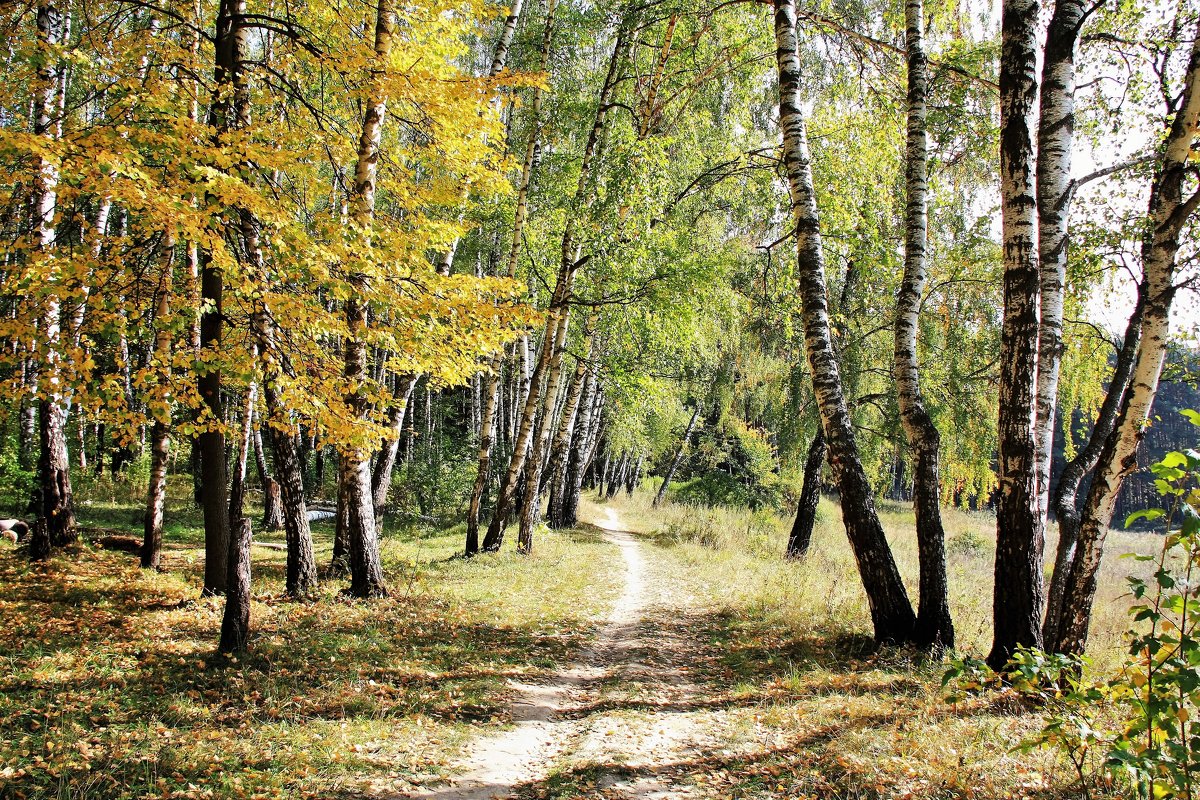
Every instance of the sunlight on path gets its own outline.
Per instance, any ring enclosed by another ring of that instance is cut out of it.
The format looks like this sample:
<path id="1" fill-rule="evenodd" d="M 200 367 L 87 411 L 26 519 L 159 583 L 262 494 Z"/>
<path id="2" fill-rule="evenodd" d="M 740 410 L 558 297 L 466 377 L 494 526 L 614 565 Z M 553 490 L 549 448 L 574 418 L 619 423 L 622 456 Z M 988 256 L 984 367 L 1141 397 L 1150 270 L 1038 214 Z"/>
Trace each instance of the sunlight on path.
<path id="1" fill-rule="evenodd" d="M 555 758 L 579 736 L 584 725 L 567 713 L 588 684 L 605 678 L 609 674 L 608 660 L 628 647 L 633 627 L 640 621 L 645 603 L 644 564 L 639 544 L 633 536 L 621 530 L 620 520 L 611 508 L 606 508 L 605 537 L 619 548 L 625 564 L 625 588 L 593 644 L 583 651 L 578 665 L 552 676 L 548 683 L 536 684 L 511 682 L 515 695 L 512 706 L 513 728 L 478 740 L 471 749 L 471 756 L 453 766 L 454 777 L 448 786 L 416 792 L 409 797 L 442 798 L 446 800 L 484 800 L 488 798 L 511 796 L 519 786 L 544 779 L 549 775 Z"/>

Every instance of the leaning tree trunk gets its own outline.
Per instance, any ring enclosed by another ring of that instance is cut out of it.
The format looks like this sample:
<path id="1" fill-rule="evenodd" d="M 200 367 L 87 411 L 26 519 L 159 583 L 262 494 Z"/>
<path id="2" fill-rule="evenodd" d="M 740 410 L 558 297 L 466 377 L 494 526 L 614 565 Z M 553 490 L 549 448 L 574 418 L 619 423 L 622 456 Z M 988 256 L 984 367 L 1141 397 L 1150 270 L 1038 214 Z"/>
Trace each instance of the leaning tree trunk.
<path id="1" fill-rule="evenodd" d="M 1068 243 L 1070 202 L 1073 189 L 1071 175 L 1074 123 L 1075 64 L 1076 45 L 1089 3 L 1079 0 L 1057 0 L 1047 33 L 1041 83 L 1036 172 L 1040 290 L 1040 322 L 1037 365 L 1038 372 L 1036 433 L 1039 489 L 1039 512 L 1044 521 L 1047 516 L 1059 378 L 1063 350 L 1062 331 Z"/>
<path id="2" fill-rule="evenodd" d="M 786 552 L 787 559 L 803 558 L 810 548 L 820 497 L 820 474 L 827 450 L 823 434 L 819 429 L 810 444 L 804 465 L 801 492 L 797 507 L 797 514 L 789 536 Z"/>
<path id="3" fill-rule="evenodd" d="M 411 396 L 417 382 L 418 376 L 410 374 L 400 377 L 394 398 L 389 421 L 391 434 L 380 453 L 375 467 L 372 473 L 372 491 L 377 520 L 381 518 L 390 491 L 394 469 L 398 454 L 408 407 Z"/>
<path id="4" fill-rule="evenodd" d="M 939 465 L 940 434 L 923 403 L 917 352 L 920 310 L 928 274 L 926 245 L 928 236 L 928 145 L 927 126 L 928 64 L 923 42 L 924 16 L 922 0 L 906 0 L 906 47 L 908 74 L 906 162 L 906 217 L 904 273 L 898 295 L 894 337 L 894 375 L 901 421 L 915 462 L 913 495 L 920 570 L 919 607 L 914 638 L 920 646 L 941 649 L 954 647 L 954 632 L 949 605 L 944 532 L 941 518 Z"/>
<path id="5" fill-rule="evenodd" d="M 1144 300 L 1139 289 L 1139 298 L 1129 321 L 1106 393 L 1087 443 L 1063 469 L 1054 492 L 1053 504 L 1059 535 L 1054 566 L 1047 596 L 1047 606 L 1043 628 L 1043 644 L 1052 649 L 1058 640 L 1058 626 L 1061 619 L 1062 597 L 1074 558 L 1081 520 L 1078 498 L 1078 492 L 1083 479 L 1096 467 L 1105 443 L 1116 425 L 1127 391 L 1140 344 Z"/>
<path id="6" fill-rule="evenodd" d="M 701 403 L 697 400 L 695 408 L 678 447 L 665 473 L 661 484 L 652 503 L 652 507 L 658 507 L 664 499 L 675 474 L 682 461 L 686 447 L 694 431 L 701 408 Z"/>
<path id="7" fill-rule="evenodd" d="M 1038 82 L 1036 67 L 1039 0 L 1003 0 L 1000 67 L 1000 165 L 1003 231 L 1004 315 L 1001 333 L 998 440 L 997 544 L 994 574 L 994 640 L 987 662 L 995 669 L 1002 669 L 1019 646 L 1041 647 L 1041 618 L 1043 598 L 1042 565 L 1045 526 L 1040 512 L 1036 428 L 1040 286 L 1037 244 L 1033 126 Z"/>
<path id="8" fill-rule="evenodd" d="M 1200 201 L 1200 190 L 1185 199 L 1183 192 L 1189 178 L 1192 142 L 1200 119 L 1200 22 L 1196 32 L 1183 88 L 1153 180 L 1148 210 L 1149 226 L 1142 245 L 1144 307 L 1140 348 L 1118 424 L 1108 437 L 1088 495 L 1080 529 L 1076 554 L 1066 581 L 1054 651 L 1079 655 L 1085 648 L 1105 538 L 1124 477 L 1136 468 L 1137 452 L 1154 399 L 1168 343 L 1171 306 L 1177 289 L 1174 279 L 1181 234 Z"/>
<path id="9" fill-rule="evenodd" d="M 911 642 L 915 623 L 913 610 L 874 506 L 871 486 L 861 462 L 831 339 L 823 253 L 820 240 L 818 213 L 808 150 L 806 124 L 801 105 L 801 73 L 797 45 L 795 0 L 774 0 L 774 21 L 779 82 L 779 123 L 783 133 L 783 157 L 797 233 L 798 273 L 807 356 L 832 468 L 841 495 L 843 519 L 870 605 L 876 643 L 883 644 Z"/>
<path id="10" fill-rule="evenodd" d="M 362 598 L 387 595 L 379 553 L 369 455 L 363 446 L 357 444 L 345 448 L 340 461 L 339 480 L 345 491 L 351 580 L 350 595 Z M 367 100 L 358 147 L 352 206 L 353 221 L 358 229 L 369 233 L 373 220 L 378 171 L 379 151 L 388 99 L 384 83 L 378 83 Z M 352 296 L 344 303 L 348 334 L 344 341 L 344 376 L 348 385 L 357 386 L 366 376 L 366 347 L 363 338 L 367 324 L 367 308 L 359 293 L 366 288 L 366 276 L 354 273 L 350 278 Z M 380 69 L 385 68 L 391 51 L 394 26 L 393 0 L 378 0 L 373 54 Z M 364 418 L 369 400 L 360 389 L 346 396 L 347 406 L 353 417 Z"/>

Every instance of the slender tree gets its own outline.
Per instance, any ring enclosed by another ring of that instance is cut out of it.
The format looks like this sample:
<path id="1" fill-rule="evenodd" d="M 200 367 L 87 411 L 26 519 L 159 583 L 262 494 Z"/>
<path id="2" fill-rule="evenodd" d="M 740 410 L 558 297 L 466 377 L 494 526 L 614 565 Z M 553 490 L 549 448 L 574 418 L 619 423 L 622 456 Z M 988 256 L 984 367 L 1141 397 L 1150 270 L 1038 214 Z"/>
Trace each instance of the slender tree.
<path id="1" fill-rule="evenodd" d="M 861 462 L 830 334 L 827 292 L 816 195 L 813 186 L 806 125 L 801 98 L 801 73 L 796 30 L 795 0 L 774 0 L 774 24 L 779 85 L 779 123 L 783 136 L 783 155 L 797 237 L 799 291 L 801 298 L 806 350 L 832 469 L 841 494 L 843 519 L 868 597 L 877 644 L 905 643 L 913 640 L 915 616 L 874 506 L 873 492 Z"/>
<path id="2" fill-rule="evenodd" d="M 350 446 L 341 453 L 339 481 L 346 498 L 351 585 L 350 594 L 362 598 L 385 596 L 387 592 L 380 561 L 372 491 L 369 454 L 360 446 Z M 352 223 L 368 237 L 373 220 L 377 182 L 379 151 L 388 99 L 384 82 L 376 81 L 366 103 L 358 146 L 351 206 Z M 363 338 L 367 324 L 367 305 L 360 296 L 351 296 L 345 303 L 345 317 L 349 335 L 343 344 L 346 382 L 351 389 L 345 400 L 353 417 L 363 418 L 367 409 L 368 400 L 358 386 L 366 377 L 366 345 Z M 377 4 L 374 40 L 375 69 L 385 73 L 388 68 L 395 23 L 392 0 L 380 0 Z M 350 279 L 352 287 L 360 293 L 366 286 L 367 276 L 355 273 Z"/>
<path id="3" fill-rule="evenodd" d="M 897 299 L 893 374 L 896 384 L 900 416 L 914 460 L 913 494 L 920 567 L 920 592 L 915 637 L 919 645 L 950 649 L 954 644 L 954 631 L 949 607 L 944 531 L 942 523 L 939 466 L 941 437 L 923 402 L 917 354 L 920 309 L 927 281 L 928 197 L 928 140 L 927 127 L 928 63 L 924 45 L 924 13 L 922 0 L 906 0 L 907 109 L 906 170 L 906 217 L 904 273 Z"/>
<path id="4" fill-rule="evenodd" d="M 1171 309 L 1178 287 L 1174 281 L 1182 232 L 1200 204 L 1200 190 L 1185 194 L 1200 115 L 1200 25 L 1198 21 L 1183 81 L 1183 88 L 1176 101 L 1168 97 L 1168 131 L 1157 162 L 1150 192 L 1147 227 L 1142 242 L 1142 312 L 1140 346 L 1117 425 L 1107 437 L 1086 501 L 1075 554 L 1065 584 L 1055 642 L 1050 645 L 1057 652 L 1082 653 L 1086 644 L 1104 543 L 1124 477 L 1137 467 L 1137 452 L 1154 399 L 1167 350 Z"/>

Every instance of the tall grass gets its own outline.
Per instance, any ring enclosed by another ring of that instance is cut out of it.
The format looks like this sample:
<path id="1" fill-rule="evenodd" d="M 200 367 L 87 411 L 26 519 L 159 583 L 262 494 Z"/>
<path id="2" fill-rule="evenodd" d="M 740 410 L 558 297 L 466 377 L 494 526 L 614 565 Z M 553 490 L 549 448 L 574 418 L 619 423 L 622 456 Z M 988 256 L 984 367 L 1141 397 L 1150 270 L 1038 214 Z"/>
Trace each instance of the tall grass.
<path id="1" fill-rule="evenodd" d="M 637 492 L 632 497 L 622 494 L 610 501 L 630 528 L 651 536 L 658 545 L 670 548 L 706 586 L 709 598 L 719 605 L 751 607 L 779 624 L 810 635 L 870 633 L 869 610 L 843 526 L 839 506 L 825 497 L 820 502 L 811 550 L 803 560 L 786 561 L 784 551 L 792 521 L 769 511 L 702 506 L 671 502 L 651 508 L 652 492 Z M 993 514 L 950 508 L 943 509 L 951 603 L 959 650 L 978 655 L 990 649 L 996 524 Z M 1113 529 L 1108 536 L 1093 615 L 1089 652 L 1097 671 L 1117 668 L 1125 652 L 1124 635 L 1130 625 L 1127 611 L 1131 602 L 1125 578 L 1133 574 L 1146 577 L 1152 566 L 1122 556 L 1129 553 L 1152 554 L 1161 546 L 1161 536 Z M 908 504 L 882 500 L 878 505 L 881 520 L 915 608 L 918 603 L 919 564 L 913 511 Z M 1052 524 L 1046 538 L 1047 580 L 1057 541 L 1057 528 Z"/>

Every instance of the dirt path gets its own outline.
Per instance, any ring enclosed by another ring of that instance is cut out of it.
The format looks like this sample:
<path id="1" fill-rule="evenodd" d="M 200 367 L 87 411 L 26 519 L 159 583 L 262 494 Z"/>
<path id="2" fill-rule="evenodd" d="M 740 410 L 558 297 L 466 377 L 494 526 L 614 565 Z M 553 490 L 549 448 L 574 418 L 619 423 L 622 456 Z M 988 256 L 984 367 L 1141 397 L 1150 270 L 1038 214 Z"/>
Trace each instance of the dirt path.
<path id="1" fill-rule="evenodd" d="M 469 758 L 452 766 L 453 779 L 445 786 L 429 787 L 408 796 L 446 800 L 486 800 L 493 797 L 554 796 L 556 786 L 612 798 L 691 798 L 695 789 L 675 784 L 673 766 L 691 762 L 717 745 L 721 711 L 704 708 L 701 691 L 689 678 L 691 664 L 705 648 L 690 636 L 685 613 L 695 602 L 664 569 L 647 557 L 637 535 L 627 532 L 613 509 L 606 507 L 602 527 L 606 539 L 618 547 L 625 566 L 623 591 L 595 639 L 572 668 L 552 675 L 545 683 L 514 683 L 513 728 L 473 742 Z"/>

